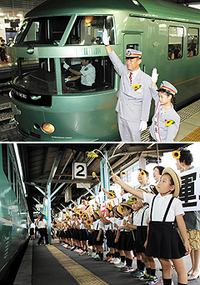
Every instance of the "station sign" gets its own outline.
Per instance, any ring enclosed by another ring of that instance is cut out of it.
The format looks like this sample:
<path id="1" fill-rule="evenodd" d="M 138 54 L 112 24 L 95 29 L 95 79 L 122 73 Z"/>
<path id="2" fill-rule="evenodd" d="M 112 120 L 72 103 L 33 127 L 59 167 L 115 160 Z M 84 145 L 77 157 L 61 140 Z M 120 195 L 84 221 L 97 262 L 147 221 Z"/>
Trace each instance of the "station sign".
<path id="1" fill-rule="evenodd" d="M 87 179 L 87 168 L 86 163 L 77 162 L 73 162 L 72 167 L 72 179 Z"/>

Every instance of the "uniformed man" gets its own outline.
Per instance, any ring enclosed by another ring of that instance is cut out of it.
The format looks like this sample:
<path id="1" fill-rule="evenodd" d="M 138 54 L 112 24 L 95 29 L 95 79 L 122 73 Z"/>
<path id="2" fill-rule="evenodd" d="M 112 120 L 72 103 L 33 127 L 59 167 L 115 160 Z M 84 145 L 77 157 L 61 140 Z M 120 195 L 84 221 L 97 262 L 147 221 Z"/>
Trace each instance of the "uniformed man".
<path id="1" fill-rule="evenodd" d="M 120 83 L 120 87 L 117 95 L 118 99 L 116 110 L 118 113 L 118 125 L 120 134 L 122 141 L 141 141 L 140 135 L 147 127 L 147 123 L 149 115 L 151 100 L 151 96 L 150 89 L 152 81 L 150 76 L 141 71 L 140 67 L 142 52 L 130 48 L 126 50 L 126 65 L 124 65 L 112 49 L 109 43 L 109 38 L 107 34 L 107 30 L 104 30 L 103 35 L 103 41 L 107 51 L 108 55 L 112 62 L 116 71 L 121 77 Z"/>
<path id="2" fill-rule="evenodd" d="M 95 81 L 96 75 L 96 71 L 94 66 L 90 63 L 90 59 L 88 58 L 82 58 L 81 61 L 82 66 L 80 70 L 80 71 L 73 69 L 66 63 L 64 63 L 63 67 L 68 70 L 76 76 L 65 78 L 65 83 L 69 82 L 70 81 L 75 81 L 81 78 L 81 83 L 78 87 L 79 90 L 82 91 L 92 89 L 92 85 Z"/>

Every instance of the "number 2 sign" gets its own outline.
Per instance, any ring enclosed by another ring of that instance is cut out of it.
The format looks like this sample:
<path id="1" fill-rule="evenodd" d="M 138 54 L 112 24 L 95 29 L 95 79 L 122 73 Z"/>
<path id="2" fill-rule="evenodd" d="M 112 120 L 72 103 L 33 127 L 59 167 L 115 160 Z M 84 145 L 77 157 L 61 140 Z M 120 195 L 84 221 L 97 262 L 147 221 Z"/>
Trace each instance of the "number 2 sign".
<path id="1" fill-rule="evenodd" d="M 74 162 L 72 166 L 72 179 L 76 178 L 81 179 L 86 179 L 87 177 L 87 168 L 86 163 Z"/>

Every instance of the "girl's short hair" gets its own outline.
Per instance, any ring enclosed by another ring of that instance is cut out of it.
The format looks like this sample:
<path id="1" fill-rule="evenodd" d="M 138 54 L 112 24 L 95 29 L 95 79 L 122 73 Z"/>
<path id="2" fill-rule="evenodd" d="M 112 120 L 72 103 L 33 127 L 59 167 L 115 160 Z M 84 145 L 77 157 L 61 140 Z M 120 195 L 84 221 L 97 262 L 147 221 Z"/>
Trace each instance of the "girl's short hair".
<path id="1" fill-rule="evenodd" d="M 159 173 L 161 176 L 164 169 L 164 167 L 162 166 L 158 166 L 160 165 L 156 166 L 152 169 L 154 170 L 156 167 L 159 171 Z"/>
<path id="2" fill-rule="evenodd" d="M 180 162 L 184 162 L 184 160 L 186 165 L 191 165 L 193 161 L 193 156 L 190 151 L 186 149 L 182 149 L 180 152 L 180 156 L 179 160 Z"/>

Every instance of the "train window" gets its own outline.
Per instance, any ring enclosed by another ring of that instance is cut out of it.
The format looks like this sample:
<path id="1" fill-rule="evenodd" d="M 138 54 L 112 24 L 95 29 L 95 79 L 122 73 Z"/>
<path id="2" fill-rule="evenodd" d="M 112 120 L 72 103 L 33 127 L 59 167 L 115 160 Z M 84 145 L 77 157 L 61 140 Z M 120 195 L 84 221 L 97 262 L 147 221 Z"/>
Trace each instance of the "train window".
<path id="1" fill-rule="evenodd" d="M 64 17 L 57 17 L 45 18 L 35 19 L 31 21 L 27 29 L 26 28 L 26 22 L 24 22 L 24 28 L 18 33 L 17 38 L 17 42 L 21 41 L 36 44 L 47 44 L 54 45 L 58 44 L 66 28 L 70 18 L 70 16 L 66 16 Z"/>
<path id="2" fill-rule="evenodd" d="M 187 57 L 191 57 L 199 55 L 198 54 L 199 38 L 199 29 L 197 28 L 188 28 L 188 40 L 187 53 Z"/>
<path id="3" fill-rule="evenodd" d="M 108 31 L 108 35 L 110 36 L 110 44 L 114 44 L 114 34 L 113 21 L 113 17 L 111 16 L 93 16 L 89 15 L 91 16 L 78 16 L 76 20 L 69 37 L 66 43 L 66 45 L 72 44 L 89 45 L 99 45 L 103 44 L 102 39 L 103 31 L 105 27 Z"/>
<path id="4" fill-rule="evenodd" d="M 183 57 L 183 27 L 171 26 L 169 28 L 169 33 L 168 31 L 169 36 L 168 49 L 168 60 L 172 60 L 179 59 Z"/>
<path id="5" fill-rule="evenodd" d="M 67 58 L 61 60 L 62 64 L 63 90 L 67 89 L 67 92 L 75 93 L 80 92 L 92 92 L 106 90 L 114 89 L 114 79 L 115 75 L 113 65 L 112 65 L 108 56 L 102 56 L 104 57 L 86 58 L 73 58 L 71 59 Z M 70 69 L 65 69 L 65 62 L 70 66 Z"/>
<path id="6" fill-rule="evenodd" d="M 29 22 L 28 21 L 24 21 L 22 24 L 22 25 L 18 33 L 17 34 L 15 41 L 15 43 L 19 43 L 21 39 L 24 34 Z"/>

